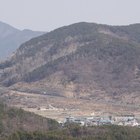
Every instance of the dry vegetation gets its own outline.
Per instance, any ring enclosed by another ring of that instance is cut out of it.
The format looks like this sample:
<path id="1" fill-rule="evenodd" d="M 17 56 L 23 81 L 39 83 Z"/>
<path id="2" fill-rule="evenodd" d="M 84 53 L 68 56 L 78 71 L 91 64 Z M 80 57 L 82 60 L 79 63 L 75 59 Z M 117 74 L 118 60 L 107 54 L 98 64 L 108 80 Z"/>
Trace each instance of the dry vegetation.
<path id="1" fill-rule="evenodd" d="M 27 111 L 33 112 L 44 117 L 55 119 L 58 121 L 63 121 L 66 117 L 71 116 L 82 116 L 101 115 L 113 115 L 128 114 L 132 114 L 132 113 L 139 117 L 140 115 L 140 108 L 136 106 L 127 104 L 126 105 L 122 104 L 112 103 L 105 102 L 104 100 L 100 100 L 94 101 L 96 100 L 70 98 L 58 96 L 45 95 L 34 93 L 29 93 L 14 91 L 7 91 L 7 93 L 6 94 L 2 94 L 1 97 L 2 98 L 6 101 L 5 102 L 11 106 L 18 107 L 16 108 L 21 108 Z"/>

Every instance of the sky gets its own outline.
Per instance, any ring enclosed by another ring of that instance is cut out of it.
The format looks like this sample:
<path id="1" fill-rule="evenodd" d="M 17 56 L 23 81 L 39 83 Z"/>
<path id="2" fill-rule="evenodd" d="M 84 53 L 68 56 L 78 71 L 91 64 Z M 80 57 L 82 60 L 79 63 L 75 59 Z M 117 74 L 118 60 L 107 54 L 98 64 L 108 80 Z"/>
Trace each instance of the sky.
<path id="1" fill-rule="evenodd" d="M 104 24 L 115 25 L 126 25 L 136 23 L 140 23 L 140 0 L 0 0 L 0 21 L 2 21 L 11 25 L 19 29 L 28 29 L 44 31 L 50 31 L 62 26 L 67 25 L 78 22 L 91 22 Z"/>

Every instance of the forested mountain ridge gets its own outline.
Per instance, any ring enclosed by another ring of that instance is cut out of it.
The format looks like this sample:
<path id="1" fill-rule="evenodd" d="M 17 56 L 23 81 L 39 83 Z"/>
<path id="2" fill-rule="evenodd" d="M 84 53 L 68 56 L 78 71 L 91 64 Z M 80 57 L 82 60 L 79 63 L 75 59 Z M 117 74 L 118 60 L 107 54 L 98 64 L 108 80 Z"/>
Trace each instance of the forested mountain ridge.
<path id="1" fill-rule="evenodd" d="M 105 99 L 108 101 L 114 101 L 139 104 L 139 100 L 140 96 L 139 92 L 140 90 L 139 86 L 140 80 L 140 24 L 135 24 L 127 26 L 111 26 L 92 23 L 87 23 L 83 22 L 74 24 L 57 29 L 39 37 L 33 39 L 21 45 L 17 50 L 14 56 L 10 59 L 0 64 L 1 72 L 0 79 L 0 83 L 5 86 L 9 86 L 18 90 L 34 90 L 34 91 L 39 89 L 43 90 L 47 90 L 46 94 L 54 94 L 58 96 L 72 97 L 77 98 L 100 99 Z M 55 89 L 55 93 L 50 91 Z"/>

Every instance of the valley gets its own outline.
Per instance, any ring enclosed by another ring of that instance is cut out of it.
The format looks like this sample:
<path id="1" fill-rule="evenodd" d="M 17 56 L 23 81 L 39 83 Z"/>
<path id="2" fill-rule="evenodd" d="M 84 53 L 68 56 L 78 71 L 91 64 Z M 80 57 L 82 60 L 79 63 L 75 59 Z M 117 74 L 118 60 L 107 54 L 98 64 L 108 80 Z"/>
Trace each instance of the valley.
<path id="1" fill-rule="evenodd" d="M 34 112 L 34 113 L 42 116 L 47 118 L 51 118 L 56 120 L 59 122 L 64 121 L 66 117 L 71 116 L 79 117 L 82 116 L 101 116 L 118 115 L 122 115 L 133 114 L 137 117 L 140 117 L 140 106 L 131 104 L 127 104 L 114 102 L 108 102 L 104 100 L 83 99 L 69 98 L 59 96 L 43 95 L 45 94 L 33 93 L 22 92 L 11 90 L 6 90 L 4 94 L 1 94 L 0 98 L 1 98 L 9 105 L 17 108 L 21 108 L 25 110 L 30 112 Z"/>

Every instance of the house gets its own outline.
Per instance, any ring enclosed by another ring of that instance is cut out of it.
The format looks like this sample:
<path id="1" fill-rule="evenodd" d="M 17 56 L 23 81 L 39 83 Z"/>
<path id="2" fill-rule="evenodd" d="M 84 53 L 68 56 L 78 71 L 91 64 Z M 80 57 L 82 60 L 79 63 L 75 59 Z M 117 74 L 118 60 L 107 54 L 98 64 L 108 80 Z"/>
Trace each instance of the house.
<path id="1" fill-rule="evenodd" d="M 99 122 L 99 125 L 111 125 L 112 124 L 110 119 L 108 118 L 101 118 Z"/>
<path id="2" fill-rule="evenodd" d="M 65 123 L 73 123 L 75 119 L 76 118 L 70 116 L 66 118 L 64 122 Z"/>
<path id="3" fill-rule="evenodd" d="M 132 119 L 134 120 L 129 120 L 124 123 L 125 126 L 139 126 L 139 124 L 136 119 Z"/>
<path id="4" fill-rule="evenodd" d="M 133 115 L 120 115 L 122 116 L 118 116 L 114 117 L 114 121 L 125 121 L 132 120 L 136 117 Z"/>

